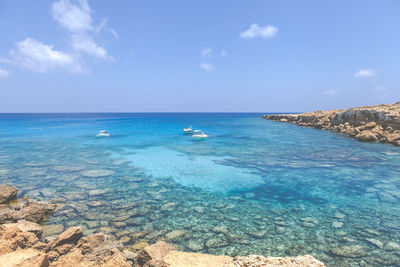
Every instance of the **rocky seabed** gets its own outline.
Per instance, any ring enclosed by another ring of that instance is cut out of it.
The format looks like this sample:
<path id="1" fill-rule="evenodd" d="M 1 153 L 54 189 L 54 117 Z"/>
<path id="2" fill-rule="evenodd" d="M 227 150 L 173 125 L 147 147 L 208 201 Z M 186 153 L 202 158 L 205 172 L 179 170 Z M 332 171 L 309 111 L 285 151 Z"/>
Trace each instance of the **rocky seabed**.
<path id="1" fill-rule="evenodd" d="M 133 266 L 160 267 L 213 266 L 217 267 L 252 266 L 300 266 L 321 267 L 325 265 L 310 255 L 294 257 L 267 257 L 255 255 L 231 257 L 178 251 L 176 247 L 163 241 L 159 241 L 152 245 L 146 244 L 141 250 L 123 246 L 123 242 L 108 238 L 107 234 L 100 232 L 83 237 L 82 228 L 76 226 L 70 227 L 64 231 L 57 226 L 52 227 L 54 231 L 63 231 L 58 235 L 43 236 L 43 229 L 40 224 L 57 209 L 57 205 L 25 198 L 17 199 L 17 189 L 3 184 L 0 188 L 0 267 L 45 267 L 49 266 L 60 267 L 90 267 L 94 266 L 111 267 L 129 267 Z M 167 238 L 172 239 L 180 238 L 187 233 L 180 231 L 174 231 L 167 234 Z M 228 231 L 221 227 L 215 231 Z M 131 233 L 135 235 L 141 233 Z"/>

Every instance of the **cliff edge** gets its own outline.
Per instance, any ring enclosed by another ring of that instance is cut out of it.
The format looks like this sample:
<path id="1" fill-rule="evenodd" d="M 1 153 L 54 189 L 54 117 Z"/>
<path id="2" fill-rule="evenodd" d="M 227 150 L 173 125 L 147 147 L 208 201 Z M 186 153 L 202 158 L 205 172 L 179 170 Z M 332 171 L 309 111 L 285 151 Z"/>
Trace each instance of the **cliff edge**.
<path id="1" fill-rule="evenodd" d="M 386 104 L 345 109 L 332 110 L 328 111 L 316 111 L 299 114 L 288 114 L 264 115 L 263 118 L 281 122 L 289 122 L 298 125 L 312 127 L 324 130 L 329 130 L 342 133 L 355 138 L 360 141 L 388 143 L 400 146 L 400 102 L 393 104 Z"/>

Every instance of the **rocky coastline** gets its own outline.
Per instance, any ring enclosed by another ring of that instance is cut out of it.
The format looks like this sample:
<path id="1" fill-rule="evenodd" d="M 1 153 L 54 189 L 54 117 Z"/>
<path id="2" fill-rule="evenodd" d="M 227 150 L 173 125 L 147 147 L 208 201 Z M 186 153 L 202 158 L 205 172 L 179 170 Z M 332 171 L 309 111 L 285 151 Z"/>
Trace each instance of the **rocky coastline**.
<path id="1" fill-rule="evenodd" d="M 387 143 L 400 146 L 400 102 L 393 104 L 386 104 L 345 109 L 332 110 L 328 111 L 316 111 L 299 114 L 288 114 L 264 115 L 263 118 L 280 122 L 286 122 L 302 126 L 306 126 L 324 130 L 330 130 L 335 132 L 339 132 L 354 138 L 360 141 L 369 142 L 376 142 Z"/>
<path id="2" fill-rule="evenodd" d="M 211 266 L 215 267 L 254 266 L 310 266 L 321 267 L 326 265 L 310 255 L 294 257 L 268 257 L 254 255 L 230 257 L 178 251 L 173 244 L 169 244 L 161 240 L 154 244 L 145 247 L 139 251 L 133 251 L 129 248 L 124 247 L 120 241 L 108 240 L 107 235 L 101 232 L 83 237 L 82 227 L 72 226 L 58 235 L 43 237 L 43 229 L 40 224 L 58 207 L 54 204 L 23 198 L 17 199 L 17 189 L 7 185 L 0 185 L 0 267 L 64 267 L 90 267 L 94 266 L 111 267 L 117 266 L 124 267 L 158 267 Z"/>

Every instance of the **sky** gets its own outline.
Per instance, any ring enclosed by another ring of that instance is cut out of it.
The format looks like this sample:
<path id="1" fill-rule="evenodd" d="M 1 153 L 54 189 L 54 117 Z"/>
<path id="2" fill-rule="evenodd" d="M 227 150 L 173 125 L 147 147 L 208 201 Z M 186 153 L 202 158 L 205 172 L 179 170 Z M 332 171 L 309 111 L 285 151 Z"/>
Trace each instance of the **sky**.
<path id="1" fill-rule="evenodd" d="M 400 0 L 339 0 L 331 1 L 309 0 L 264 0 L 242 1 L 237 0 L 169 1 L 161 0 L 129 1 L 59 0 L 0 0 L 0 112 L 301 112 L 396 102 L 400 101 Z"/>

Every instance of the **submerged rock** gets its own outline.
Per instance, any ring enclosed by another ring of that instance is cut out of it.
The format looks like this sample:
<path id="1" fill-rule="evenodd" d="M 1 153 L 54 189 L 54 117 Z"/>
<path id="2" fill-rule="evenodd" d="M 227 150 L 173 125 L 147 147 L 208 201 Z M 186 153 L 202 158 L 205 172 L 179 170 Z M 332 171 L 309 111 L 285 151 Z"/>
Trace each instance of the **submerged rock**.
<path id="1" fill-rule="evenodd" d="M 366 254 L 365 250 L 362 246 L 358 245 L 353 245 L 349 246 L 341 246 L 335 247 L 331 249 L 330 250 L 331 253 L 338 256 L 352 258 L 356 258 L 366 256 Z"/>
<path id="2" fill-rule="evenodd" d="M 343 225 L 343 222 L 334 221 L 336 222 L 332 222 L 332 228 L 339 228 L 343 227 L 344 223 Z"/>
<path id="3" fill-rule="evenodd" d="M 167 241 L 174 242 L 181 241 L 179 240 L 187 239 L 189 236 L 188 232 L 185 230 L 174 230 L 174 231 L 167 233 L 166 236 Z"/>
<path id="4" fill-rule="evenodd" d="M 100 169 L 96 170 L 90 170 L 82 171 L 81 174 L 83 176 L 91 178 L 95 178 L 109 176 L 114 175 L 115 172 L 111 170 L 103 169 Z"/>

